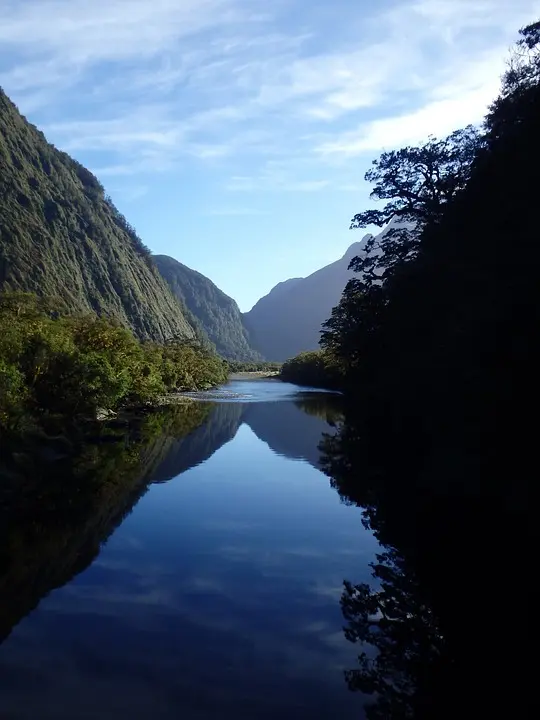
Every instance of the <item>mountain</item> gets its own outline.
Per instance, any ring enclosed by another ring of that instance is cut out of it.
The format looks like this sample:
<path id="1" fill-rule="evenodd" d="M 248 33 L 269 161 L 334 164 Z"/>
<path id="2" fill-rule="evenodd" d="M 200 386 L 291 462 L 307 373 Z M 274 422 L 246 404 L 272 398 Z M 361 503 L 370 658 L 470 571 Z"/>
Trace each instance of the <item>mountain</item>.
<path id="1" fill-rule="evenodd" d="M 174 259 L 164 255 L 156 255 L 153 260 L 174 294 L 185 307 L 215 346 L 219 354 L 228 359 L 246 361 L 263 359 L 251 346 L 249 335 L 241 313 L 235 301 L 224 293 L 210 280 L 199 272 L 193 270 Z"/>
<path id="2" fill-rule="evenodd" d="M 160 340 L 173 336 L 194 337 L 194 331 L 173 294 L 154 266 L 150 253 L 121 213 L 117 210 L 97 179 L 79 163 L 47 142 L 43 134 L 28 122 L 0 88 L 0 288 L 28 291 L 62 298 L 71 311 L 107 315 L 133 330 L 139 337 Z"/>
<path id="3" fill-rule="evenodd" d="M 283 361 L 303 351 L 317 349 L 322 323 L 328 319 L 332 309 L 339 301 L 345 285 L 353 273 L 347 269 L 352 258 L 361 252 L 368 235 L 362 241 L 352 244 L 342 258 L 304 278 L 295 278 L 279 283 L 265 297 L 261 298 L 249 312 L 244 314 L 245 323 L 251 337 L 254 348 L 268 360 Z"/>

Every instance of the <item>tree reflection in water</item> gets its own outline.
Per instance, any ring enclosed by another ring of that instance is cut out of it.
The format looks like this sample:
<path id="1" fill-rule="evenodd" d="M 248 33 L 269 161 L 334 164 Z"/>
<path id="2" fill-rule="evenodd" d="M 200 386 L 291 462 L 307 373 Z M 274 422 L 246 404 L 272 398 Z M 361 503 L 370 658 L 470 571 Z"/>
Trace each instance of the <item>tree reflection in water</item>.
<path id="1" fill-rule="evenodd" d="M 346 681 L 351 690 L 377 696 L 377 702 L 367 707 L 368 717 L 378 720 L 385 718 L 415 718 L 415 699 L 418 695 L 420 681 L 425 686 L 425 690 L 432 690 L 437 677 L 444 652 L 444 645 L 432 609 L 421 601 L 418 584 L 404 566 L 404 561 L 395 550 L 389 548 L 387 552 L 377 555 L 377 562 L 372 564 L 373 574 L 378 586 L 372 587 L 365 583 L 354 585 L 346 580 L 341 602 L 343 614 L 346 621 L 345 635 L 348 640 L 368 646 L 372 652 L 363 651 L 358 658 L 359 667 L 346 671 Z"/>
<path id="2" fill-rule="evenodd" d="M 329 427 L 326 418 L 325 397 L 322 393 L 308 416 L 309 399 L 298 405 L 292 402 L 230 403 L 192 403 L 176 406 L 135 419 L 94 428 L 95 434 L 70 442 L 62 438 L 36 438 L 34 444 L 24 443 L 19 449 L 0 447 L 0 644 L 8 637 L 12 629 L 54 589 L 66 584 L 95 560 L 102 546 L 122 522 L 153 483 L 163 483 L 202 463 L 233 438 L 244 421 L 277 453 L 292 458 L 299 458 L 316 466 L 319 459 L 318 444 L 324 429 Z"/>
<path id="3" fill-rule="evenodd" d="M 512 615 L 517 610 L 527 616 L 527 594 L 516 589 L 515 580 L 527 577 L 527 478 L 519 474 L 511 478 L 496 470 L 495 453 L 481 465 L 441 444 L 440 456 L 433 461 L 422 449 L 422 433 L 412 427 L 393 428 L 362 424 L 357 410 L 348 409 L 336 435 L 323 439 L 321 464 L 344 502 L 362 507 L 363 523 L 372 530 L 384 549 L 372 565 L 373 581 L 370 585 L 345 581 L 341 603 L 347 639 L 362 645 L 357 667 L 346 672 L 348 688 L 374 696 L 365 713 L 371 719 L 491 717 L 505 711 L 514 717 L 519 708 L 527 716 L 526 671 L 519 660 L 527 650 L 527 634 L 519 631 Z"/>
<path id="4" fill-rule="evenodd" d="M 188 436 L 192 437 L 208 416 L 211 405 L 193 404 L 156 412 L 127 428 L 100 428 L 92 440 L 73 446 L 60 439 L 26 445 L 17 453 L 4 454 L 0 469 L 0 644 L 8 636 L 14 626 L 54 589 L 62 586 L 88 567 L 98 555 L 101 547 L 142 497 L 174 444 Z M 199 451 L 204 454 L 208 448 L 203 446 Z"/>

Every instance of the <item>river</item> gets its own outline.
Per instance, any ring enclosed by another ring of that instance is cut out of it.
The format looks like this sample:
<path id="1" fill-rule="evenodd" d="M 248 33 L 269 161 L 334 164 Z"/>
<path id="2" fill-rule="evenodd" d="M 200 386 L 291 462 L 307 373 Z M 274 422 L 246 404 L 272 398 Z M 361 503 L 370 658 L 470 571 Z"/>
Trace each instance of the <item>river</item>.
<path id="1" fill-rule="evenodd" d="M 91 446 L 77 461 L 62 459 L 30 465 L 23 482 L 3 490 L 0 506 L 0 698 L 0 715 L 4 720 L 98 718 L 206 719 L 231 717 L 237 720 L 363 717 L 363 696 L 348 692 L 342 671 L 355 665 L 358 648 L 344 638 L 340 599 L 345 578 L 368 582 L 378 543 L 362 525 L 360 509 L 343 504 L 320 467 L 319 445 L 324 433 L 332 433 L 340 398 L 271 380 L 235 381 L 217 391 L 198 396 L 199 402 L 177 411 L 174 420 L 133 444 L 118 440 Z"/>

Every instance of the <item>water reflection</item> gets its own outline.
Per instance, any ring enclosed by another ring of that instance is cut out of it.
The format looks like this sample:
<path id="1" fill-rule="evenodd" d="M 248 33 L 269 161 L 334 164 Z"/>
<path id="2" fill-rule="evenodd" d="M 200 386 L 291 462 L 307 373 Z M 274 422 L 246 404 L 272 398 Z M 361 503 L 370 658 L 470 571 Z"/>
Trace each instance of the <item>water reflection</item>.
<path id="1" fill-rule="evenodd" d="M 208 413 L 203 424 L 187 435 L 182 436 L 174 435 L 162 436 L 167 448 L 161 455 L 160 462 L 153 469 L 150 480 L 154 483 L 165 482 L 206 461 L 222 446 L 233 439 L 242 423 L 244 410 L 242 404 L 230 403 L 205 404 L 201 403 L 194 406 L 198 408 L 205 408 Z M 187 408 L 184 412 L 192 412 L 194 408 Z"/>
<path id="2" fill-rule="evenodd" d="M 360 526 L 357 513 L 341 504 L 318 469 L 318 444 L 324 431 L 331 431 L 336 408 L 324 408 L 322 400 L 306 414 L 306 403 L 201 403 L 151 421 L 156 425 L 125 441 L 86 446 L 77 458 L 58 460 L 46 470 L 38 458 L 26 458 L 24 477 L 3 486 L 0 520 L 2 550 L 0 578 L 2 638 L 11 635 L 0 648 L 0 689 L 6 718 L 72 717 L 235 718 L 331 718 L 355 712 L 360 718 L 362 702 L 343 688 L 342 674 L 355 656 L 342 636 L 339 600 L 341 583 L 363 564 L 366 578 L 377 542 Z"/>
<path id="3" fill-rule="evenodd" d="M 341 598 L 346 637 L 360 648 L 357 662 L 344 673 L 349 688 L 372 695 L 366 707 L 367 717 L 375 720 L 529 716 L 524 676 L 525 639 L 512 617 L 517 597 L 520 617 L 527 616 L 527 591 L 517 591 L 513 578 L 526 578 L 527 517 L 525 479 L 517 476 L 510 483 L 503 473 L 479 472 L 478 466 L 493 470 L 485 458 L 475 457 L 473 451 L 461 457 L 442 434 L 429 444 L 417 426 L 393 426 L 371 416 L 369 423 L 355 407 L 346 409 L 345 420 L 338 433 L 325 440 L 321 463 L 343 500 L 361 508 L 365 525 L 372 529 L 383 547 L 372 564 L 372 579 L 350 575 Z"/>
<path id="4" fill-rule="evenodd" d="M 340 411 L 340 398 L 332 395 L 316 396 L 310 399 L 300 399 L 293 403 L 253 403 L 245 406 L 243 419 L 260 439 L 267 443 L 274 452 L 288 458 L 305 460 L 315 467 L 320 467 L 320 456 L 319 445 L 324 433 L 333 433 L 333 424 Z"/>
<path id="5" fill-rule="evenodd" d="M 57 460 L 46 462 L 50 449 L 37 447 L 16 456 L 10 464 L 0 469 L 0 642 L 8 636 L 13 626 L 30 611 L 53 589 L 63 585 L 88 566 L 98 554 L 101 546 L 124 519 L 147 489 L 148 484 L 164 462 L 173 439 L 188 435 L 208 418 L 210 407 L 194 406 L 188 409 L 180 408 L 155 414 L 132 436 L 111 432 L 105 433 L 93 443 L 86 445 L 76 454 L 62 455 L 56 450 Z"/>

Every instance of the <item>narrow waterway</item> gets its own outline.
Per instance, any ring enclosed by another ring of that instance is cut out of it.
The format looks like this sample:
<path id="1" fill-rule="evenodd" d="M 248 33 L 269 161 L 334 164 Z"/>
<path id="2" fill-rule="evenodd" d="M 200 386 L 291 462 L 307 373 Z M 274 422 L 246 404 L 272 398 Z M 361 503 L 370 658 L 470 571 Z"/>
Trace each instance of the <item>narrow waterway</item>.
<path id="1" fill-rule="evenodd" d="M 344 578 L 368 581 L 377 543 L 362 525 L 360 509 L 343 505 L 321 468 L 319 445 L 324 433 L 332 433 L 340 398 L 269 380 L 235 381 L 179 412 L 185 415 L 135 447 L 117 442 L 95 447 L 76 465 L 57 462 L 26 479 L 24 488 L 3 493 L 0 511 L 2 549 L 0 559 L 0 716 L 4 719 L 140 718 L 165 719 L 233 718 L 237 720 L 363 717 L 362 696 L 348 692 L 342 671 L 354 665 L 359 649 L 345 639 L 339 602 Z"/>

